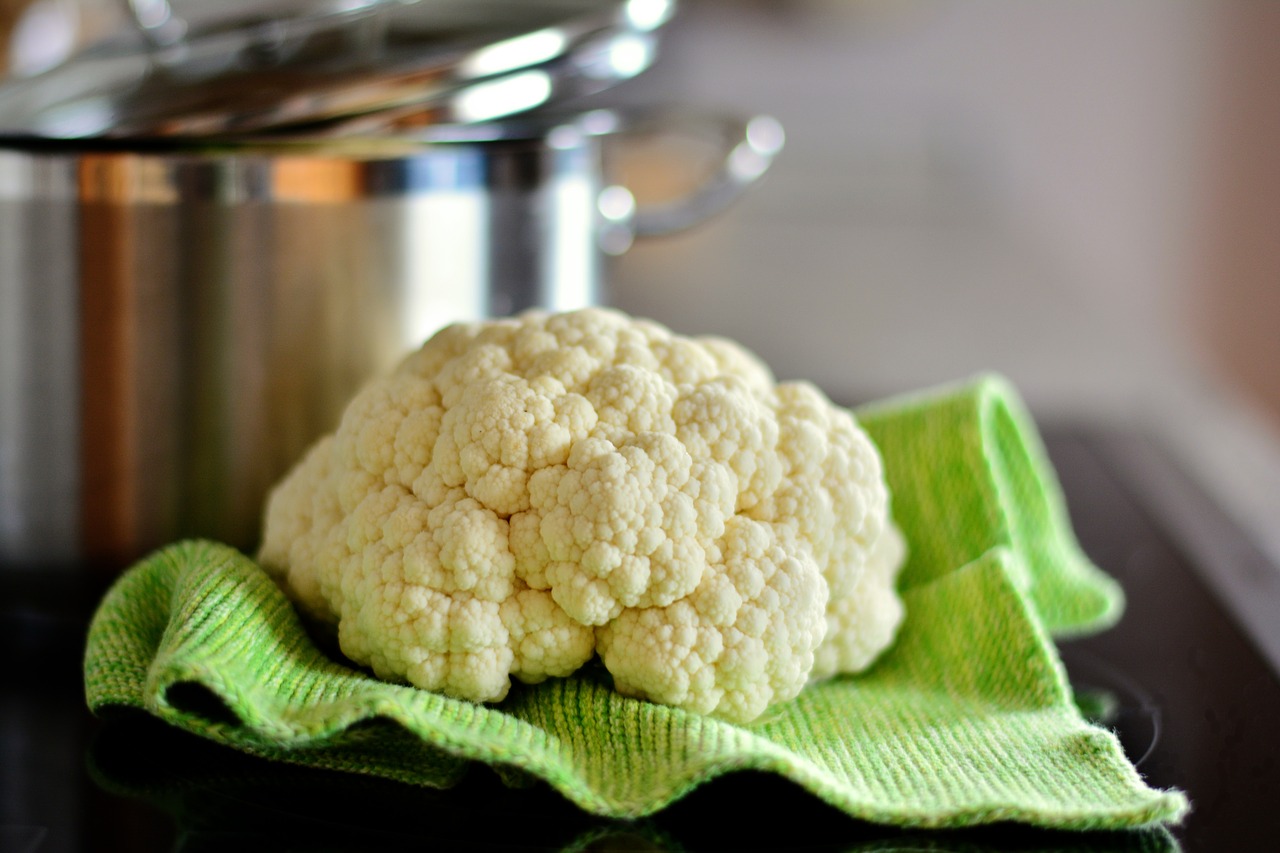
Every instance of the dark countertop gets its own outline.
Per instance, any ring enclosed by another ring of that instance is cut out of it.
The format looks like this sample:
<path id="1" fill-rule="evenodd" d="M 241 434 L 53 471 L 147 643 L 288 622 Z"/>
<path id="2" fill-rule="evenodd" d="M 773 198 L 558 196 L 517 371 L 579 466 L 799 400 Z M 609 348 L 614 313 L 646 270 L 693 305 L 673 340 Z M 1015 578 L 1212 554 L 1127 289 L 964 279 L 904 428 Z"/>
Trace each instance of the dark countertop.
<path id="1" fill-rule="evenodd" d="M 1171 850 L 1166 836 L 1129 833 L 1079 834 L 1042 832 L 1007 826 L 960 832 L 905 832 L 854 822 L 782 781 L 759 774 L 737 774 L 712 782 L 654 818 L 634 823 L 603 821 L 577 811 L 547 789 L 508 790 L 480 766 L 455 790 L 442 792 L 273 764 L 217 746 L 140 717 L 99 722 L 85 712 L 79 666 L 86 623 L 102 588 L 93 582 L 0 574 L 0 643 L 16 666 L 0 687 L 0 851 L 270 849 L 384 849 L 438 843 L 450 849 L 678 850 L 769 849 L 912 851 Z M 1221 560 L 1209 571 L 1196 561 L 1207 551 L 1170 527 L 1169 501 L 1153 501 L 1141 470 L 1131 460 L 1151 449 L 1141 436 L 1056 428 L 1045 433 L 1082 544 L 1091 557 L 1123 583 L 1130 604 L 1119 626 L 1099 636 L 1061 646 L 1076 688 L 1098 708 L 1150 784 L 1187 790 L 1194 812 L 1173 834 L 1188 850 L 1274 850 L 1280 786 L 1280 679 L 1223 601 L 1232 597 Z M 1237 565 L 1273 570 L 1220 518 L 1214 534 L 1228 544 Z M 1206 505 L 1182 508 L 1205 520 L 1214 510 Z"/>

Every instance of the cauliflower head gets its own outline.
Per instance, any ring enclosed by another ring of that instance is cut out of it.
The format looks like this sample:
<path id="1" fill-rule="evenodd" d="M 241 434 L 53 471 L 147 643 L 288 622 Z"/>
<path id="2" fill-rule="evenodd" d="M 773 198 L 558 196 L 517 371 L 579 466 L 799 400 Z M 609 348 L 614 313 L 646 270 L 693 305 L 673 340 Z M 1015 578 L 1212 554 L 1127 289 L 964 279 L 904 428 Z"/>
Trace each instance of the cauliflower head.
<path id="1" fill-rule="evenodd" d="M 726 339 L 682 337 L 655 323 L 604 308 L 453 325 L 440 331 L 389 375 L 373 380 L 349 404 L 335 433 L 318 441 L 268 499 L 260 562 L 311 617 L 335 630 L 343 653 L 381 676 L 478 702 L 504 698 L 512 677 L 530 683 L 571 674 L 598 653 L 620 692 L 744 723 L 796 695 L 809 680 L 865 669 L 891 642 L 904 613 L 894 585 L 905 547 L 889 516 L 889 499 L 877 450 L 848 413 L 807 383 L 779 383 L 755 356 Z"/>

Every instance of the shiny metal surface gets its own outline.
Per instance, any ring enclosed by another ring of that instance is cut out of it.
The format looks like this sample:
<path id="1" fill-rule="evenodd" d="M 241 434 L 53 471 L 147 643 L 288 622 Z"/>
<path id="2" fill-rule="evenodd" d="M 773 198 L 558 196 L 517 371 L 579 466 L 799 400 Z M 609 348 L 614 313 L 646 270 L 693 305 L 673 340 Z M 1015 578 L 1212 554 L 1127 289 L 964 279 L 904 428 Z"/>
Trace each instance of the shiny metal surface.
<path id="1" fill-rule="evenodd" d="M 80 154 L 0 153 L 0 559 L 9 564 L 54 562 L 78 556 L 109 561 L 127 559 L 177 535 L 216 535 L 245 547 L 254 545 L 263 493 L 316 435 L 329 429 L 358 384 L 445 323 L 538 305 L 570 307 L 595 301 L 599 260 L 591 238 L 595 147 L 588 137 L 576 150 L 548 151 L 537 140 L 427 147 L 411 156 L 357 158 L 352 156 L 101 152 Z"/>
<path id="2" fill-rule="evenodd" d="M 696 194 L 659 206 L 642 208 L 636 211 L 632 224 L 634 235 L 639 237 L 658 236 L 680 232 L 712 217 L 733 203 L 743 191 L 761 177 L 769 168 L 773 159 L 783 148 L 785 135 L 782 125 L 771 116 L 761 115 L 747 119 L 723 118 L 719 121 L 709 121 L 705 115 L 689 114 L 676 121 L 663 120 L 658 123 L 680 129 L 692 134 L 709 131 L 717 136 L 725 154 L 719 167 Z"/>
<path id="3" fill-rule="evenodd" d="M 0 135 L 67 139 L 106 138 L 193 137 L 250 133 L 373 114 L 421 125 L 487 121 L 604 89 L 645 70 L 655 58 L 657 29 L 670 18 L 675 0 L 427 0 L 294 3 L 293 14 L 269 5 L 255 14 L 233 3 L 234 17 L 207 4 L 152 2 L 130 4 L 136 26 L 43 73 L 0 84 Z"/>
<path id="4" fill-rule="evenodd" d="M 80 318 L 74 250 L 78 225 L 74 210 L 76 179 L 74 164 L 0 152 L 0 558 L 40 555 L 43 560 L 62 562 L 78 554 L 79 505 L 66 497 L 78 493 L 80 477 L 75 450 L 79 434 L 78 329 Z"/>
<path id="5" fill-rule="evenodd" d="M 626 188 L 604 185 L 600 145 L 630 124 L 611 113 L 595 112 L 557 122 L 438 129 L 414 137 L 136 150 L 53 144 L 0 150 L 0 568 L 80 563 L 118 566 L 180 536 L 210 536 L 252 550 L 265 493 L 317 436 L 334 428 L 342 408 L 364 380 L 393 363 L 444 324 L 538 307 L 561 310 L 600 302 L 604 249 L 622 251 L 645 212 L 616 203 Z M 704 117 L 705 126 L 723 135 L 728 160 L 745 144 L 753 120 Z M 669 208 L 688 224 L 713 211 L 697 191 Z M 702 191 L 723 192 L 715 180 Z"/>

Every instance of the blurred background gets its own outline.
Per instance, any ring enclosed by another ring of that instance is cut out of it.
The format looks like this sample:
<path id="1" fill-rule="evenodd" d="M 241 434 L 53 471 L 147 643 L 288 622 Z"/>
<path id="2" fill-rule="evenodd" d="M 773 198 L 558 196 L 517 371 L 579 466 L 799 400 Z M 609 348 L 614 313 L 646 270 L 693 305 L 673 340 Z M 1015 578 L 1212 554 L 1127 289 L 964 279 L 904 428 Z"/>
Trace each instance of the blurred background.
<path id="1" fill-rule="evenodd" d="M 688 0 L 665 38 L 661 60 L 632 90 L 771 113 L 787 128 L 787 148 L 761 187 L 727 214 L 684 236 L 638 243 L 613 269 L 614 301 L 685 331 L 714 330 L 752 345 L 785 378 L 812 378 L 839 399 L 858 400 L 923 387 L 991 369 L 1011 376 L 1042 420 L 1129 426 L 1154 432 L 1280 560 L 1280 157 L 1280 3 L 1171 4 L 1154 0 L 1038 3 L 841 0 Z"/>

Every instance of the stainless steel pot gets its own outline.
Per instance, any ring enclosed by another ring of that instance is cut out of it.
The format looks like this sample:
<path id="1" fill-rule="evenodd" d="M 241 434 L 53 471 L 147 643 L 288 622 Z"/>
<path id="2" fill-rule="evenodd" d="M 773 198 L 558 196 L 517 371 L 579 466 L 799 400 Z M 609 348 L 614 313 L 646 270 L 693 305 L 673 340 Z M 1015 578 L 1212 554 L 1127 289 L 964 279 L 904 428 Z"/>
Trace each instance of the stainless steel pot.
<path id="1" fill-rule="evenodd" d="M 626 249 L 632 237 L 683 228 L 716 212 L 764 170 L 782 142 L 776 122 L 668 115 L 647 124 L 715 137 L 723 147 L 724 165 L 705 184 L 663 209 L 637 210 L 628 189 L 610 185 L 602 165 L 602 144 L 647 123 L 606 110 L 564 114 L 564 103 L 636 75 L 653 60 L 656 30 L 671 16 L 672 0 L 283 0 L 267 19 L 223 14 L 201 17 L 197 4 L 130 0 L 134 25 L 46 72 L 0 84 L 0 568 L 93 562 L 114 568 L 175 537 L 201 535 L 252 548 L 266 490 L 318 435 L 333 428 L 342 406 L 361 384 L 447 322 L 507 314 L 532 306 L 564 310 L 601 301 L 604 257 Z"/>
<path id="2" fill-rule="evenodd" d="M 0 150 L 0 566 L 96 561 L 113 567 L 179 536 L 203 535 L 252 548 L 265 492 L 319 433 L 332 429 L 343 404 L 369 375 L 387 367 L 444 323 L 508 313 L 532 306 L 562 309 L 600 302 L 604 253 L 624 249 L 632 236 L 683 228 L 712 214 L 761 173 L 781 143 L 780 129 L 769 120 L 664 118 L 665 123 L 714 130 L 724 142 L 724 168 L 691 196 L 661 210 L 634 210 L 628 192 L 603 176 L 600 145 L 632 124 L 613 113 L 597 111 L 559 121 L 541 117 L 495 125 L 431 127 L 413 134 L 356 139 L 209 143 L 12 142 Z"/>

